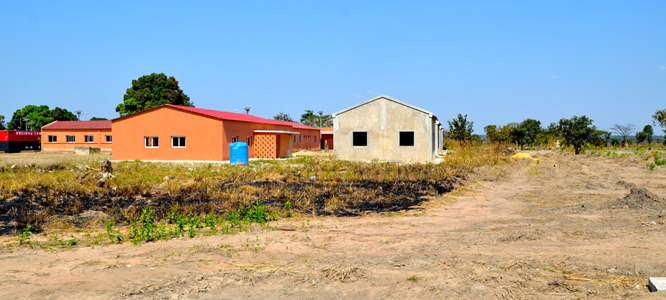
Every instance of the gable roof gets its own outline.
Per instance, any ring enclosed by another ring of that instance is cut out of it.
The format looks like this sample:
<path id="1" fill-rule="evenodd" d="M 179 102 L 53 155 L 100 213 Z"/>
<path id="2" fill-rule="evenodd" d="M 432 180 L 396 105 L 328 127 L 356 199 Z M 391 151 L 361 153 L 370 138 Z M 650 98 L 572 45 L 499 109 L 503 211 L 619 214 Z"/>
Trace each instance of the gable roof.
<path id="1" fill-rule="evenodd" d="M 413 109 L 424 113 L 430 115 L 428 116 L 434 117 L 433 113 L 429 111 L 420 108 L 406 103 L 385 95 L 380 95 L 363 102 L 342 110 L 332 114 L 332 117 L 336 117 L 338 115 L 349 111 L 378 100 L 382 98 L 393 102 Z"/>
<path id="2" fill-rule="evenodd" d="M 113 122 L 123 119 L 127 118 L 148 112 L 153 110 L 162 108 L 167 107 L 190 112 L 222 120 L 246 122 L 268 124 L 286 126 L 292 126 L 289 124 L 285 124 L 285 122 L 263 118 L 247 114 L 219 111 L 199 108 L 183 106 L 168 104 L 163 105 L 146 110 L 129 115 L 114 119 Z"/>
<path id="3" fill-rule="evenodd" d="M 111 130 L 112 121 L 108 120 L 96 120 L 94 121 L 55 121 L 48 124 L 42 127 L 42 129 L 53 130 Z"/>

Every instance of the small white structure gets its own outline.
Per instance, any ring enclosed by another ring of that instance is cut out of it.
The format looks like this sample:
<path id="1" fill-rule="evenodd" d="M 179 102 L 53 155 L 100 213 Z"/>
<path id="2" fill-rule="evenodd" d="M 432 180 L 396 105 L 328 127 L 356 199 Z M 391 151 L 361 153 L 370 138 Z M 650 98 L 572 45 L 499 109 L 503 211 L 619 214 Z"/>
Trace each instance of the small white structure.
<path id="1" fill-rule="evenodd" d="M 649 283 L 648 287 L 651 292 L 662 292 L 666 291 L 666 277 L 650 277 L 649 279 Z"/>
<path id="2" fill-rule="evenodd" d="M 332 114 L 334 125 L 334 154 L 337 159 L 368 161 L 372 160 L 387 161 L 422 162 L 432 161 L 442 147 L 443 137 L 443 130 L 441 124 L 433 113 L 384 95 L 380 95 L 364 102 Z"/>

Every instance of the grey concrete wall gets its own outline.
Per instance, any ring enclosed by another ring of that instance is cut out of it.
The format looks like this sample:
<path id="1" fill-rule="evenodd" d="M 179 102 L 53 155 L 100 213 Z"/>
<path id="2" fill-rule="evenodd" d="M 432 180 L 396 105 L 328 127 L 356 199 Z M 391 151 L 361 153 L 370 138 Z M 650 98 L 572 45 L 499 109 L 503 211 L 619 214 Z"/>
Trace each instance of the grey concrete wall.
<path id="1" fill-rule="evenodd" d="M 395 160 L 415 162 L 426 162 L 435 158 L 433 151 L 436 134 L 433 130 L 435 126 L 432 118 L 426 113 L 384 98 L 380 98 L 376 100 L 347 111 L 337 114 L 334 119 L 334 154 L 337 159 L 366 161 L 373 160 Z M 414 146 L 399 146 L 399 135 L 399 131 L 414 131 Z M 367 132 L 368 146 L 352 146 L 352 136 L 354 131 Z"/>

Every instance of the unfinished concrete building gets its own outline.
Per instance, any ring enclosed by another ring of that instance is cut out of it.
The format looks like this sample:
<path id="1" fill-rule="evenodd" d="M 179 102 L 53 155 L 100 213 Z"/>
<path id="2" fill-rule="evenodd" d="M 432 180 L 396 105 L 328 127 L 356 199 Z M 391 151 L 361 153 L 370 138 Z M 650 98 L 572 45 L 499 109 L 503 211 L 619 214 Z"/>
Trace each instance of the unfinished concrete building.
<path id="1" fill-rule="evenodd" d="M 333 114 L 334 126 L 334 154 L 337 159 L 368 161 L 374 160 L 383 161 L 426 162 L 434 160 L 438 152 L 442 148 L 443 132 L 441 124 L 433 113 L 387 96 L 381 95 Z"/>

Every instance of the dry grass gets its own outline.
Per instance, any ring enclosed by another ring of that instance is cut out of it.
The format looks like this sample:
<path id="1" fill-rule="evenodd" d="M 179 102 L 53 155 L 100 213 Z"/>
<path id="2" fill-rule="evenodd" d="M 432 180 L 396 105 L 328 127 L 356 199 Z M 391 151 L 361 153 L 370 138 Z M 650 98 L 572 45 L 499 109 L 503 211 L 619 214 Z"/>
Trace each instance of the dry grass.
<path id="1" fill-rule="evenodd" d="M 147 163 L 136 161 L 114 163 L 113 177 L 99 184 L 101 162 L 109 157 L 104 155 L 80 156 L 69 154 L 13 154 L 7 157 L 0 166 L 0 199 L 5 199 L 0 206 L 0 231 L 7 232 L 9 223 L 13 223 L 14 230 L 30 224 L 37 229 L 50 216 L 75 216 L 86 210 L 94 210 L 106 213 L 116 222 L 128 222 L 137 217 L 143 207 L 152 206 L 160 219 L 173 209 L 185 214 L 222 213 L 257 203 L 271 207 L 274 212 L 284 210 L 287 204 L 295 212 L 322 215 L 356 215 L 368 211 L 379 212 L 398 211 L 417 206 L 432 196 L 450 191 L 475 168 L 484 165 L 495 165 L 505 162 L 506 158 L 491 149 L 476 147 L 453 150 L 441 164 L 364 163 L 334 160 L 327 156 L 301 156 L 290 160 L 272 161 L 255 161 L 246 166 L 211 164 L 185 164 Z"/>

